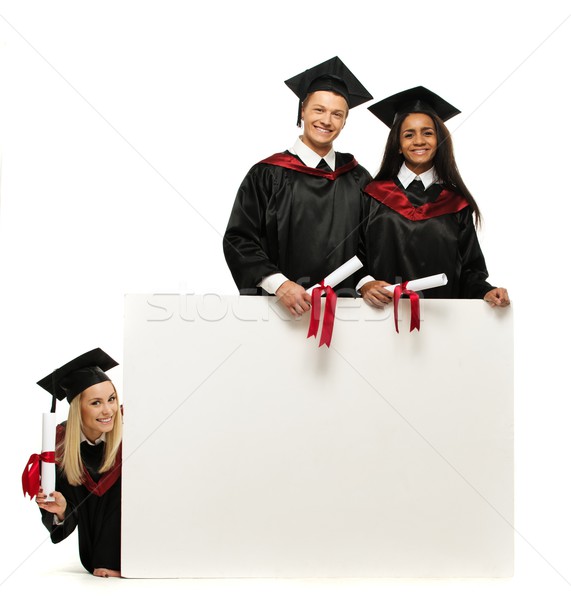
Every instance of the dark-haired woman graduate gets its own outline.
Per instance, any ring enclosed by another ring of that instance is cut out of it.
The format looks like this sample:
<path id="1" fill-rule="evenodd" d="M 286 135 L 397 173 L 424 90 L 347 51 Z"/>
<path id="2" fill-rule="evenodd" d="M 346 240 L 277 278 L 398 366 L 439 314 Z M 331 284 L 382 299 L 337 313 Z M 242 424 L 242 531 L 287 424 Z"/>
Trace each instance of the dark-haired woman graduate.
<path id="1" fill-rule="evenodd" d="M 378 306 L 391 302 L 392 293 L 384 288 L 388 285 L 443 273 L 447 275 L 448 285 L 427 290 L 422 294 L 428 298 L 484 298 L 491 306 L 504 307 L 510 303 L 507 290 L 487 283 L 488 274 L 484 258 L 477 238 L 475 226 L 480 223 L 480 213 L 476 202 L 464 183 L 456 165 L 450 133 L 443 122 L 461 112 L 428 89 L 420 86 L 396 94 L 370 106 L 369 110 L 390 128 L 389 134 L 380 170 L 372 182 L 365 187 L 360 244 L 360 255 L 369 276 L 359 281 L 358 288 L 363 298 L 371 305 Z"/>
<path id="2" fill-rule="evenodd" d="M 55 399 L 67 398 L 70 404 L 67 421 L 58 426 L 56 432 L 56 490 L 49 495 L 54 499 L 50 502 L 41 488 L 35 500 L 42 511 L 42 521 L 50 532 L 52 541 L 58 543 L 70 535 L 77 526 L 80 558 L 84 567 L 95 576 L 106 577 L 120 576 L 121 484 L 121 459 L 122 417 L 115 388 L 105 371 L 119 364 L 98 347 L 76 358 L 37 383 L 52 395 L 52 413 L 55 407 Z"/>

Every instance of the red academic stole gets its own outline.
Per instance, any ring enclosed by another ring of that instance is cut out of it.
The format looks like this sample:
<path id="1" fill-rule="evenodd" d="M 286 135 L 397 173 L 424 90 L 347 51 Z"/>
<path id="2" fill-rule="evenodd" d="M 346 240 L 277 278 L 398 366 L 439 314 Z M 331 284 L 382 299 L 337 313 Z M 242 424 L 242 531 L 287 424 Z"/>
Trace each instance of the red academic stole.
<path id="1" fill-rule="evenodd" d="M 87 470 L 84 465 L 84 473 L 83 484 L 87 489 L 90 492 L 98 496 L 101 496 L 107 492 L 119 478 L 121 476 L 122 456 L 122 443 L 118 450 L 113 467 L 108 471 L 102 474 L 98 482 L 95 482 Z M 59 424 L 56 429 L 56 447 L 62 442 L 65 435 L 65 426 Z"/>
<path id="2" fill-rule="evenodd" d="M 355 158 L 346 164 L 332 172 L 325 171 L 321 169 L 312 168 L 305 165 L 295 156 L 287 153 L 277 153 L 259 162 L 259 164 L 268 164 L 282 167 L 291 170 L 328 179 L 333 181 L 339 177 L 355 168 L 358 164 Z"/>
<path id="3" fill-rule="evenodd" d="M 373 181 L 365 187 L 364 191 L 370 196 L 398 213 L 402 216 L 411 221 L 418 221 L 425 220 L 444 215 L 456 213 L 469 205 L 466 199 L 460 195 L 450 190 L 442 190 L 437 198 L 435 202 L 429 202 L 417 207 L 412 204 L 408 199 L 406 195 L 396 183 L 392 181 Z"/>
<path id="4" fill-rule="evenodd" d="M 119 447 L 113 467 L 108 471 L 102 474 L 98 482 L 95 482 L 84 467 L 84 480 L 83 485 L 92 493 L 98 496 L 102 496 L 104 494 L 114 485 L 121 475 L 122 459 L 122 443 Z"/>

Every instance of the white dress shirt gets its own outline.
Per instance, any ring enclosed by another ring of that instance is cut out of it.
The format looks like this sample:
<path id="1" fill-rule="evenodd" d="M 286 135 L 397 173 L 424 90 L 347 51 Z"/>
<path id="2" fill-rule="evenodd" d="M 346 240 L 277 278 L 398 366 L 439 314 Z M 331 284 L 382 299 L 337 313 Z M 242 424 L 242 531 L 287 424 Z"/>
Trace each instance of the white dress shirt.
<path id="1" fill-rule="evenodd" d="M 106 433 L 104 431 L 99 438 L 98 438 L 93 442 L 91 442 L 84 434 L 82 430 L 80 433 L 80 443 L 85 441 L 90 445 L 94 446 L 100 444 L 100 443 L 105 442 L 106 437 Z"/>
<path id="2" fill-rule="evenodd" d="M 398 173 L 397 178 L 406 190 L 414 179 L 420 179 L 426 189 L 438 181 L 434 167 L 418 175 L 409 169 L 403 161 L 403 163 Z"/>

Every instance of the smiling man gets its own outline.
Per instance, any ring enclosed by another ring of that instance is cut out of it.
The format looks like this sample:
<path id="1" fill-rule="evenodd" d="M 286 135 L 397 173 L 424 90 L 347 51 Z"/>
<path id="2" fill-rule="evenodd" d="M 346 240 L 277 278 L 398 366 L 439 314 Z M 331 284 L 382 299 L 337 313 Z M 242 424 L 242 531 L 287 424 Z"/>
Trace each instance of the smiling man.
<path id="1" fill-rule="evenodd" d="M 373 98 L 337 56 L 285 81 L 286 85 L 299 97 L 298 126 L 303 123 L 303 132 L 288 151 L 273 155 L 252 167 L 242 183 L 234 203 L 223 243 L 226 260 L 241 294 L 258 295 L 264 292 L 275 294 L 292 315 L 302 314 L 310 308 L 310 297 L 306 289 L 319 282 L 327 275 L 357 253 L 360 210 L 360 191 L 371 179 L 369 173 L 349 154 L 334 152 L 333 143 L 344 128 L 350 109 Z M 336 286 L 340 295 L 352 294 L 358 279 L 356 275 Z"/>

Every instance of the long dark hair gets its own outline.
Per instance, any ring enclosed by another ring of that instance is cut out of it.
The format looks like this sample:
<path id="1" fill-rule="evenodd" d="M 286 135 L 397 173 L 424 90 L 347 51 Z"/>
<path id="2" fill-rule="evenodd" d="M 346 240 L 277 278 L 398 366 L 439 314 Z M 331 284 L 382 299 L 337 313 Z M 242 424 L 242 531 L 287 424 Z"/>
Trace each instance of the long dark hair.
<path id="1" fill-rule="evenodd" d="M 431 117 L 435 124 L 438 145 L 434 160 L 434 168 L 437 176 L 442 186 L 461 195 L 465 198 L 472 209 L 477 227 L 481 224 L 481 213 L 475 200 L 463 181 L 461 177 L 455 160 L 451 135 L 441 118 L 431 111 L 419 111 Z M 391 180 L 396 178 L 401 167 L 403 160 L 400 150 L 400 134 L 402 123 L 410 113 L 404 113 L 397 117 L 390 131 L 385 148 L 384 154 L 379 171 L 374 180 Z"/>

